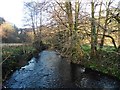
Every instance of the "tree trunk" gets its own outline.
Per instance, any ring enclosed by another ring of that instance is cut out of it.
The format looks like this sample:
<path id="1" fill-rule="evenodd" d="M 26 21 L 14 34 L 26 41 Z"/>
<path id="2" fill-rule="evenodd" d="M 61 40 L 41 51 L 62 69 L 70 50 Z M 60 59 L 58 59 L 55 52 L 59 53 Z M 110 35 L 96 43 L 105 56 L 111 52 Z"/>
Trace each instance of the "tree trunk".
<path id="1" fill-rule="evenodd" d="M 35 27 L 34 18 L 31 12 L 31 18 L 32 28 L 34 35 L 34 40 L 36 36 Z"/>
<path id="2" fill-rule="evenodd" d="M 80 4 L 79 6 L 79 0 L 76 0 L 75 5 L 75 19 L 74 30 L 77 31 L 78 27 L 77 29 L 78 24 L 78 20 L 79 12 L 79 8 Z"/>
<path id="3" fill-rule="evenodd" d="M 42 24 L 42 11 L 40 11 L 40 22 L 39 33 L 40 41 L 42 40 L 41 37 L 42 39 L 41 34 L 42 26 L 41 28 Z"/>
<path id="4" fill-rule="evenodd" d="M 107 24 L 109 13 L 109 7 L 111 3 L 111 1 L 109 1 L 108 6 L 106 9 L 106 13 L 105 24 L 105 29 L 106 29 L 108 24 Z M 102 49 L 104 44 L 105 34 L 106 34 L 106 30 L 104 30 L 103 33 L 102 39 L 101 40 L 100 49 Z"/>
<path id="5" fill-rule="evenodd" d="M 102 9 L 101 11 L 102 7 L 102 2 L 104 1 L 101 1 L 100 4 L 99 16 L 98 23 L 99 25 L 97 25 L 97 35 L 96 39 L 97 37 L 97 42 L 96 42 L 98 45 L 98 35 L 100 30 L 100 26 L 99 27 L 100 23 L 101 19 L 101 15 Z"/>
<path id="6" fill-rule="evenodd" d="M 120 46 L 120 31 L 118 31 L 118 46 Z M 120 30 L 120 23 L 118 21 L 118 30 Z"/>
<path id="7" fill-rule="evenodd" d="M 69 36 L 68 36 L 70 40 L 70 44 L 72 45 L 72 40 L 73 28 L 74 24 L 73 26 L 73 20 L 72 9 L 72 5 L 70 0 L 69 0 L 65 2 L 66 12 L 68 20 L 69 28 Z"/>
<path id="8" fill-rule="evenodd" d="M 92 17 L 91 26 L 91 57 L 92 57 L 96 56 L 96 52 L 97 48 L 96 49 L 97 43 L 95 42 L 97 42 L 96 38 L 97 40 L 96 36 L 97 38 L 96 33 L 95 21 L 94 14 L 94 2 L 92 0 L 91 4 L 91 8 L 92 12 L 91 13 Z"/>

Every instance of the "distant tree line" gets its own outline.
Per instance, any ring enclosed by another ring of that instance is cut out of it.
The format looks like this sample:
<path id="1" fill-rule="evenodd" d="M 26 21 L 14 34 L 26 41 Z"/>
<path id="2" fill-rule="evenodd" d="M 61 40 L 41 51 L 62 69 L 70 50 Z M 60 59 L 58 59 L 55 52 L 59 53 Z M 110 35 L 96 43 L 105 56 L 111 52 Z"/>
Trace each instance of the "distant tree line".
<path id="1" fill-rule="evenodd" d="M 5 21 L 5 19 L 1 17 L 0 20 L 0 25 L 1 29 L 0 32 L 0 36 L 2 39 L 2 43 L 24 43 L 22 42 L 26 43 L 30 43 L 31 42 L 31 38 L 32 38 L 30 34 L 28 32 L 30 31 L 25 29 L 20 29 L 16 27 L 17 26 L 10 24 L 12 23 L 7 23 L 9 22 Z"/>

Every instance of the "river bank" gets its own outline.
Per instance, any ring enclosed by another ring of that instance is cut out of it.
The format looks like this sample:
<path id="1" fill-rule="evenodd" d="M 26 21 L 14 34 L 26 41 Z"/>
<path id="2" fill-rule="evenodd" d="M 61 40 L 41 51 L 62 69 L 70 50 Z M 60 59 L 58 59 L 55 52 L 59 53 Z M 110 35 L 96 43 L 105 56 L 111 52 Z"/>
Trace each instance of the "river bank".
<path id="1" fill-rule="evenodd" d="M 102 89 L 111 88 L 113 89 L 120 88 L 120 82 L 114 78 L 112 78 L 99 72 L 83 67 L 84 66 L 73 64 L 66 61 L 68 60 L 63 60 L 59 54 L 53 51 L 42 51 L 37 59 L 36 58 L 32 58 L 28 63 L 28 64 L 16 71 L 6 83 L 4 87 L 9 88 L 96 88 L 96 89 L 100 88 Z"/>
<path id="2" fill-rule="evenodd" d="M 2 54 L 6 55 L 7 57 L 7 54 L 4 54 L 4 53 L 8 53 L 9 54 L 11 51 L 12 55 L 10 57 L 12 58 L 8 58 L 9 60 L 9 62 L 5 62 L 3 65 L 3 68 L 5 66 L 7 67 L 8 66 L 10 66 L 10 67 L 8 67 L 9 69 L 6 69 L 9 73 L 10 70 L 11 74 L 7 74 L 9 75 L 5 77 L 8 77 L 2 81 L 4 82 L 9 79 L 9 78 L 15 70 L 22 68 L 20 67 L 26 65 L 27 63 L 32 57 L 39 58 L 38 56 L 38 52 L 34 52 L 35 49 L 32 47 L 31 49 L 28 47 L 26 47 L 27 49 L 24 48 L 25 52 L 26 50 L 25 54 L 24 52 L 25 56 L 23 54 L 22 59 L 19 58 L 22 62 L 23 61 L 26 61 L 24 62 L 26 63 L 22 64 L 19 63 L 17 59 L 18 59 L 18 56 L 22 56 L 21 55 L 20 53 L 22 52 L 23 52 L 23 48 L 22 47 L 17 47 L 19 46 L 15 47 L 11 47 L 11 48 L 8 47 L 5 52 Z M 105 59 L 102 59 L 102 63 L 101 65 L 101 62 L 98 62 L 97 58 L 96 60 L 91 60 L 87 58 L 89 57 L 86 57 L 86 58 L 82 60 L 78 60 L 79 62 L 80 63 L 76 62 L 74 63 L 72 62 L 73 67 L 75 63 L 75 67 L 78 66 L 78 68 L 80 64 L 80 66 L 84 66 L 85 69 L 86 67 L 86 72 L 90 73 L 89 72 L 91 71 L 95 73 L 101 73 L 101 76 L 107 75 L 106 76 L 118 81 L 120 80 L 118 77 L 119 77 L 119 75 L 115 76 L 116 74 L 115 72 L 112 76 L 111 71 L 110 73 L 106 72 L 108 69 L 108 67 L 106 69 L 106 65 L 105 61 L 107 60 L 105 60 L 107 56 L 109 56 L 113 58 L 115 56 L 116 58 L 116 56 L 113 52 L 109 53 L 102 53 L 106 56 L 103 57 L 101 57 Z M 112 63 L 108 66 L 110 67 L 116 70 L 119 70 L 119 69 L 112 67 L 111 66 L 113 62 L 112 60 L 107 63 Z M 69 61 L 70 64 L 70 59 L 66 57 L 65 58 L 63 54 L 62 57 L 63 61 L 64 59 L 68 61 Z M 49 51 L 55 50 L 56 51 L 55 49 L 49 49 Z M 58 52 L 57 54 L 61 56 L 61 53 Z M 11 67 L 11 66 L 10 65 L 14 66 L 15 64 L 15 67 L 10 68 Z M 100 66 L 103 64 L 104 67 L 102 67 Z M 21 51 L 19 51 L 19 49 L 20 48 L 21 48 Z M 5 75 L 6 74 L 3 74 L 3 78 Z M 120 74 L 119 71 L 117 71 L 118 73 L 119 74 Z M 18 64 L 19 64 L 21 65 L 19 67 Z M 4 70 L 5 72 L 3 73 L 6 73 L 5 69 Z M 28 53 L 30 52 L 32 51 L 32 53 Z M 8 49 L 9 49 L 11 50 L 9 51 Z M 7 65 L 4 65 L 6 63 Z M 27 56 L 28 58 L 25 57 Z M 115 58 L 114 60 L 116 61 Z M 19 52 L 20 52 L 19 54 L 18 52 Z M 100 55 L 102 56 L 102 54 Z M 115 66 L 114 64 L 113 66 Z M 74 69 L 73 71 L 75 71 Z M 113 70 L 112 72 L 114 72 Z"/>

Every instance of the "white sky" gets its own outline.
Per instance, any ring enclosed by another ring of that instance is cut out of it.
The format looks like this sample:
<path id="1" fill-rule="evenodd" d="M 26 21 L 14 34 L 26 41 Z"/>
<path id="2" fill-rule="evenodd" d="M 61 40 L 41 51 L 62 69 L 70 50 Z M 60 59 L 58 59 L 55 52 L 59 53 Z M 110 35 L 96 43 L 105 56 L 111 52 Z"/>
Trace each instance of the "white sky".
<path id="1" fill-rule="evenodd" d="M 2 17 L 7 21 L 14 24 L 18 27 L 22 27 L 22 23 L 23 13 L 23 0 L 0 0 L 0 17 Z"/>
<path id="2" fill-rule="evenodd" d="M 23 27 L 23 22 L 22 21 L 24 16 L 23 9 L 23 1 L 31 1 L 29 0 L 0 0 L 0 17 L 2 17 L 7 21 L 14 24 L 18 27 L 20 28 Z M 117 3 L 119 1 L 120 1 L 120 0 L 116 0 L 113 1 Z"/>

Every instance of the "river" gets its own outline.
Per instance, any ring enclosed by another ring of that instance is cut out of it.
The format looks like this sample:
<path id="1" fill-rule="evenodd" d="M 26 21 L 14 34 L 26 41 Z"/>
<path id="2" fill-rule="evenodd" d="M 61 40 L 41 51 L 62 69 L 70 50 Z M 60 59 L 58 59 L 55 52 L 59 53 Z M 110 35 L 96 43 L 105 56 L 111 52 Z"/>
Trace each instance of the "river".
<path id="1" fill-rule="evenodd" d="M 11 88 L 11 90 L 15 88 L 24 88 L 22 89 L 29 88 L 94 88 L 98 89 L 99 88 L 103 89 L 108 88 L 117 89 L 115 88 L 120 88 L 120 81 L 114 78 L 112 78 L 99 72 L 94 71 L 83 67 L 79 65 L 73 64 L 71 64 L 62 58 L 61 57 L 57 52 L 53 51 L 49 51 L 45 50 L 46 51 L 42 51 L 37 58 L 35 58 L 33 57 L 28 63 L 28 64 L 23 67 L 21 67 L 21 69 L 15 71 L 8 81 L 4 84 L 4 88 Z"/>

